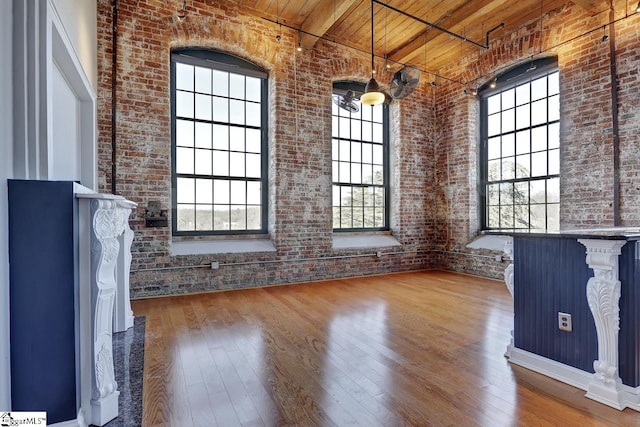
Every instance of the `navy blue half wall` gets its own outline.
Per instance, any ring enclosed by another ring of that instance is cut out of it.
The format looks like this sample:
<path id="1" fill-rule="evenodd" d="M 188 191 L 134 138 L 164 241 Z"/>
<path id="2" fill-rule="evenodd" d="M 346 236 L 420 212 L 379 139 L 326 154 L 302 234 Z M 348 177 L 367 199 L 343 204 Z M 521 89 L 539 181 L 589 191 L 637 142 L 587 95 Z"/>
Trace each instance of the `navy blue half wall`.
<path id="1" fill-rule="evenodd" d="M 77 418 L 76 377 L 76 345 L 75 312 L 77 288 L 76 267 L 77 213 L 73 182 L 8 180 L 9 208 L 10 305 L 11 398 L 13 411 L 46 411 L 49 424 Z"/>

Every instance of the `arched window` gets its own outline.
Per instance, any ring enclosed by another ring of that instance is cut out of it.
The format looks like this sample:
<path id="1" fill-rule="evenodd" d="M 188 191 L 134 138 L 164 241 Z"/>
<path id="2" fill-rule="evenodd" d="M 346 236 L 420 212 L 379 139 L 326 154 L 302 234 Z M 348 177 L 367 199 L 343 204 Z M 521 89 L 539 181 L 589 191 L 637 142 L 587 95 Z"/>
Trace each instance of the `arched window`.
<path id="1" fill-rule="evenodd" d="M 187 49 L 172 51 L 171 58 L 172 164 L 172 177 L 173 235 L 267 233 L 267 136 L 268 100 L 267 73 L 259 67 L 240 58 L 216 51 Z"/>
<path id="2" fill-rule="evenodd" d="M 537 61 L 526 63 L 499 76 L 493 85 L 488 85 L 481 93 L 481 178 L 482 222 L 485 229 L 508 230 L 555 230 L 559 230 L 560 178 L 560 112 L 559 77 L 556 58 L 544 58 Z"/>
<path id="3" fill-rule="evenodd" d="M 388 106 L 384 104 L 376 106 L 364 106 L 356 99 L 353 103 L 359 108 L 356 113 L 332 103 L 332 161 L 333 205 L 333 231 L 380 230 L 389 230 L 389 193 Z M 350 89 L 358 99 L 360 94 L 364 92 L 364 84 L 349 82 L 335 82 L 333 92 L 335 96 L 343 97 Z"/>

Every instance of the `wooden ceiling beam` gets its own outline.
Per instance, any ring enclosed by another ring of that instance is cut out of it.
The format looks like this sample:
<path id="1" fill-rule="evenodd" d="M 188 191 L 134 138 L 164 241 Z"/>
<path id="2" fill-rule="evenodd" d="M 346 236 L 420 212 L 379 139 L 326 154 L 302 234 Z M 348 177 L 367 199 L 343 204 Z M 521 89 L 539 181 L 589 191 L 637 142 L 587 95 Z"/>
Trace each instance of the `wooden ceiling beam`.
<path id="1" fill-rule="evenodd" d="M 440 20 L 437 24 L 441 28 L 451 29 L 462 24 L 470 19 L 475 15 L 489 13 L 493 10 L 503 8 L 509 0 L 479 0 L 467 2 L 447 16 Z M 436 29 L 430 27 L 412 38 L 408 42 L 389 53 L 389 58 L 396 62 L 403 63 L 417 50 L 424 47 L 424 45 L 442 34 L 441 32 Z M 484 39 L 478 42 L 484 43 Z"/>
<path id="2" fill-rule="evenodd" d="M 303 23 L 301 27 L 300 43 L 303 48 L 308 49 L 313 48 L 318 39 L 324 35 L 342 15 L 346 13 L 357 0 L 335 0 L 335 9 L 332 1 L 329 8 L 328 1 L 320 1 L 312 12 L 308 16 Z"/>

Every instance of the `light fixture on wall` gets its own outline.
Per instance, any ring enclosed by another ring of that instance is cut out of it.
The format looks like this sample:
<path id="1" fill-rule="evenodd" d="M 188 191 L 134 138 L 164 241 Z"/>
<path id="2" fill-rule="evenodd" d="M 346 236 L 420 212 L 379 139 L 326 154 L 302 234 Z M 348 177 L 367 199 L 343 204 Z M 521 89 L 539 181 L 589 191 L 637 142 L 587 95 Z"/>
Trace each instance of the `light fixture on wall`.
<path id="1" fill-rule="evenodd" d="M 490 88 L 495 88 L 497 84 L 497 79 L 493 79 L 490 84 L 489 83 Z"/>
<path id="2" fill-rule="evenodd" d="M 637 6 L 636 7 L 636 12 L 640 12 L 640 1 L 639 1 Z"/>
<path id="3" fill-rule="evenodd" d="M 375 70 L 374 57 L 374 2 L 371 0 L 371 58 L 372 76 L 365 88 L 365 93 L 361 95 L 360 100 L 361 104 L 370 106 L 379 105 L 383 103 L 385 99 L 385 95 L 380 90 L 380 88 L 374 77 Z"/>
<path id="4" fill-rule="evenodd" d="M 180 22 L 184 21 L 186 17 L 186 0 L 183 0 L 182 10 L 181 10 L 179 15 L 177 17 Z"/>

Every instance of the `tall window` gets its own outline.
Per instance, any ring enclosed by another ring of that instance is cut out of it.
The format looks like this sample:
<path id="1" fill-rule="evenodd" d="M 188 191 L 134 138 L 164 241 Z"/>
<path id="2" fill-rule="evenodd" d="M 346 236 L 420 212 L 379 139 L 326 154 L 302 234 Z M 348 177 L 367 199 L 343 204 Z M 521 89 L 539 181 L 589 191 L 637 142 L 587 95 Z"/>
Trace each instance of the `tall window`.
<path id="1" fill-rule="evenodd" d="M 265 233 L 267 228 L 267 75 L 264 70 L 242 59 L 215 51 L 183 50 L 171 52 L 173 178 L 173 231 L 174 235 Z"/>
<path id="2" fill-rule="evenodd" d="M 486 229 L 516 230 L 523 229 L 559 230 L 559 176 L 560 172 L 559 139 L 560 118 L 559 109 L 559 75 L 553 64 L 533 64 L 512 71 L 497 79 L 508 82 L 503 86 L 482 94 L 482 142 L 484 205 L 484 225 Z"/>
<path id="3" fill-rule="evenodd" d="M 389 204 L 388 177 L 388 109 L 386 105 L 372 106 L 361 105 L 356 99 L 355 104 L 358 108 L 358 112 L 351 112 L 333 103 L 332 118 L 333 229 L 337 231 L 370 230 L 388 230 L 388 208 Z M 349 89 L 361 94 L 365 86 L 348 82 L 336 82 L 334 86 L 334 95 L 343 96 Z"/>

